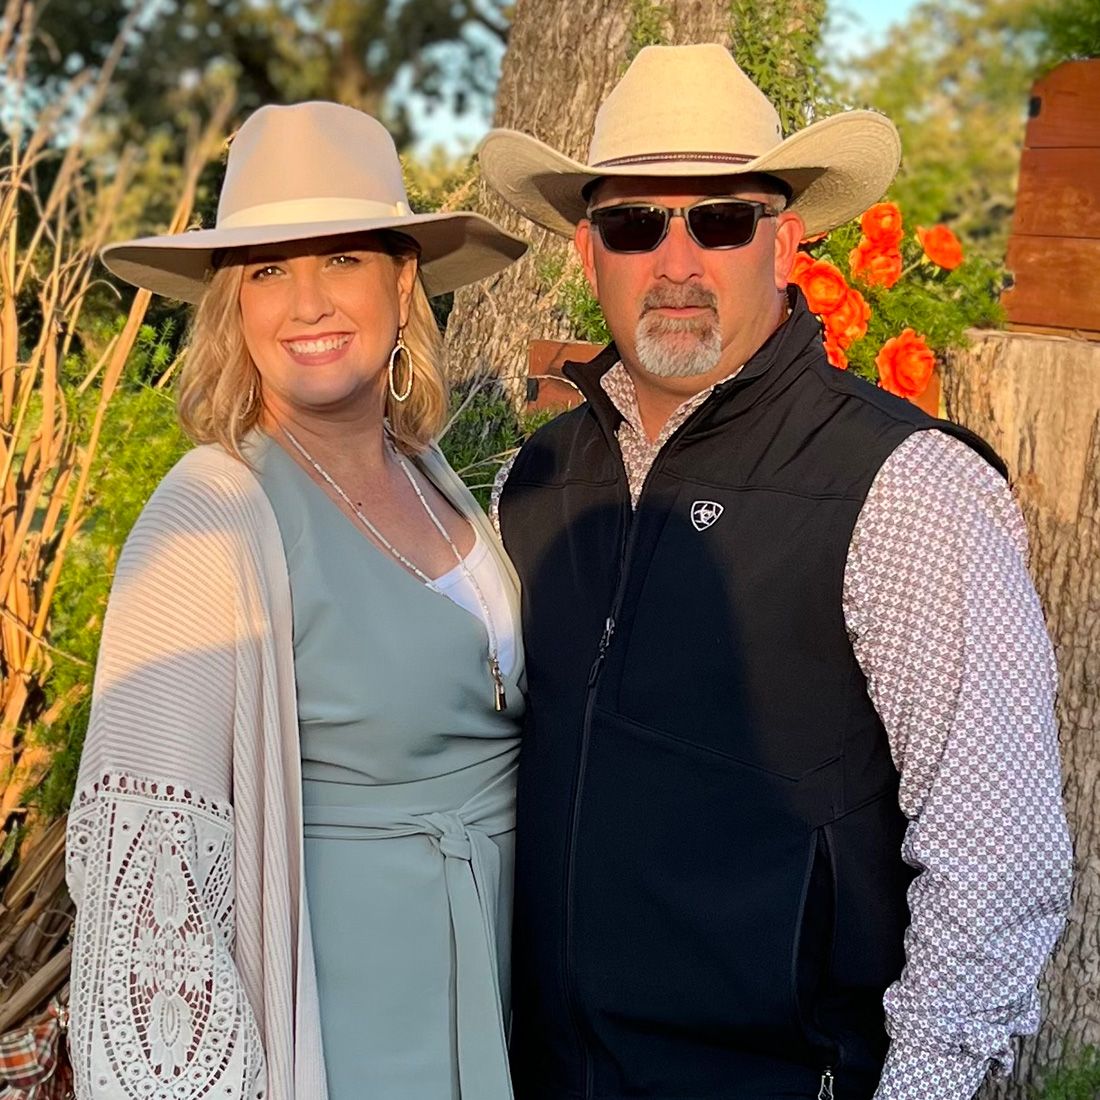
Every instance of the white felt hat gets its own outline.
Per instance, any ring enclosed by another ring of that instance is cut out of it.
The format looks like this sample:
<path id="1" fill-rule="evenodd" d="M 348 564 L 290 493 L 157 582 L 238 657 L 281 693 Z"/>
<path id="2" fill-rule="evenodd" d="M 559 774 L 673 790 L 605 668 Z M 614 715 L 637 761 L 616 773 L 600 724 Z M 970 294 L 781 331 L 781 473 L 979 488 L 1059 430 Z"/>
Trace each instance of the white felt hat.
<path id="1" fill-rule="evenodd" d="M 420 248 L 420 271 L 428 294 L 440 294 L 494 274 L 522 255 L 527 244 L 479 214 L 464 212 L 414 214 L 409 206 L 398 156 L 391 136 L 377 120 L 355 109 L 328 102 L 307 102 L 291 106 L 265 106 L 250 115 L 232 140 L 214 228 L 115 243 L 103 249 L 102 260 L 111 271 L 128 282 L 174 299 L 197 302 L 204 292 L 216 250 L 383 229 L 395 230 L 416 241 Z"/>

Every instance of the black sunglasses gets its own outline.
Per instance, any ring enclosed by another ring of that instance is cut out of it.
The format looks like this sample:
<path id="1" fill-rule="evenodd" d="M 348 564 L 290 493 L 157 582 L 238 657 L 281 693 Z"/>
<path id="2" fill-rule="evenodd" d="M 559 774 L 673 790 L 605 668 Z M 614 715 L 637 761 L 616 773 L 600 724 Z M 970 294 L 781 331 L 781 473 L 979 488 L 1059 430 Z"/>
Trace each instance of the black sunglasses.
<path id="1" fill-rule="evenodd" d="M 729 198 L 705 198 L 685 207 L 673 207 L 644 203 L 629 203 L 588 209 L 587 216 L 596 227 L 606 248 L 616 253 L 640 253 L 654 250 L 661 244 L 667 234 L 672 216 L 684 216 L 689 235 L 700 247 L 708 249 L 731 249 L 746 245 L 753 239 L 758 222 L 763 218 L 776 216 L 781 212 L 760 201 Z"/>

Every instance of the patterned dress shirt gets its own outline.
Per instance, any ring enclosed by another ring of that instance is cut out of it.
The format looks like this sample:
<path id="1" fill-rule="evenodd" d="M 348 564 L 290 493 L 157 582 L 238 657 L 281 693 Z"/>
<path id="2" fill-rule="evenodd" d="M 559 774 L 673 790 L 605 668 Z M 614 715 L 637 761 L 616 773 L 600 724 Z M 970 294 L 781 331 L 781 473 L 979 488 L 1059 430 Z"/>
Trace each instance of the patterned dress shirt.
<path id="1" fill-rule="evenodd" d="M 969 1100 L 991 1068 L 1006 1075 L 1014 1064 L 1011 1037 L 1035 1031 L 1040 1020 L 1036 982 L 1068 911 L 1072 856 L 1061 796 L 1060 762 L 1053 710 L 1057 668 L 1027 565 L 1027 534 L 1022 516 L 1003 478 L 966 444 L 940 431 L 916 431 L 881 465 L 849 542 L 842 607 L 848 633 L 900 773 L 899 803 L 908 820 L 902 858 L 920 871 L 909 890 L 911 922 L 905 937 L 906 965 L 883 999 L 891 1044 L 875 1100 Z M 709 387 L 681 405 L 652 441 L 642 426 L 632 379 L 620 362 L 600 382 L 622 417 L 618 439 L 635 507 L 648 472 L 666 440 L 714 391 Z M 494 510 L 511 464 L 497 475 Z"/>

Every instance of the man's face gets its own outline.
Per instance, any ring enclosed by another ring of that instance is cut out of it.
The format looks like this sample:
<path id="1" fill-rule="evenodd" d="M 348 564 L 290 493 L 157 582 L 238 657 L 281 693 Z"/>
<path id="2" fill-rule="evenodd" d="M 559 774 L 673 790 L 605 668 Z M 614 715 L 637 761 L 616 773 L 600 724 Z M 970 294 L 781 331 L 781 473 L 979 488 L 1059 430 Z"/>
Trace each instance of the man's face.
<path id="1" fill-rule="evenodd" d="M 731 249 L 704 248 L 691 238 L 684 217 L 672 217 L 665 237 L 653 251 L 624 253 L 608 248 L 594 224 L 586 219 L 577 227 L 575 243 L 590 284 L 600 303 L 626 368 L 666 388 L 691 393 L 734 371 L 758 349 L 784 317 L 782 293 L 802 232 L 802 222 L 794 213 L 761 218 L 750 243 Z M 686 207 L 703 199 L 720 196 L 757 200 L 775 208 L 783 205 L 782 198 L 759 188 L 761 181 L 745 177 L 703 178 L 607 178 L 598 185 L 590 205 L 593 210 L 629 203 L 649 203 L 670 207 Z"/>

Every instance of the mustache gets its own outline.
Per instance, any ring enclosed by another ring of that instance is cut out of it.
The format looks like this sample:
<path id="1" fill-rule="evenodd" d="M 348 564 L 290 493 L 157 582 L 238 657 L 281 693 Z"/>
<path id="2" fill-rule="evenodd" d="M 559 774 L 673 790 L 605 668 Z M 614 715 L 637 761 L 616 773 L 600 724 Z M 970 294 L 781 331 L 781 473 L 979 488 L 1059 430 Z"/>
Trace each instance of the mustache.
<path id="1" fill-rule="evenodd" d="M 699 286 L 684 285 L 678 286 L 654 288 L 645 295 L 642 302 L 642 313 L 661 308 L 687 308 L 692 307 L 707 308 L 717 313 L 717 297 L 715 293 Z"/>

